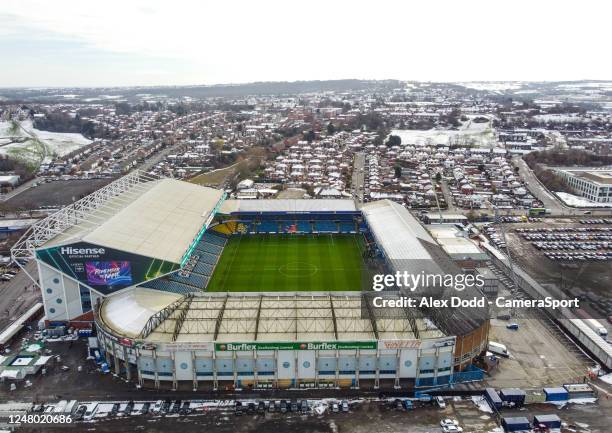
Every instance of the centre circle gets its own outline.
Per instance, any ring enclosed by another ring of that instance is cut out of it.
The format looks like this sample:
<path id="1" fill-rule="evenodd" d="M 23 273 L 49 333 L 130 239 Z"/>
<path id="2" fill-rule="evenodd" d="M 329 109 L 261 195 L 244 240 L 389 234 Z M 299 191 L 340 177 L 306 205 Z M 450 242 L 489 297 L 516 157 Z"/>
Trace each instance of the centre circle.
<path id="1" fill-rule="evenodd" d="M 284 275 L 291 278 L 300 278 L 309 277 L 315 274 L 318 270 L 317 266 L 310 263 L 297 261 L 295 262 L 289 262 L 279 267 L 279 272 Z"/>

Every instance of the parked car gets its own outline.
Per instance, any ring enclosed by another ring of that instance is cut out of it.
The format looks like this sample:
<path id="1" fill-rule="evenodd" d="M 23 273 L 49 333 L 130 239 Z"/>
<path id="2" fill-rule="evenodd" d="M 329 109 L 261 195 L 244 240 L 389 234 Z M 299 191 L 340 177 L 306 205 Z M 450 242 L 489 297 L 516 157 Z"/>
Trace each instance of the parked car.
<path id="1" fill-rule="evenodd" d="M 88 406 L 82 405 L 78 407 L 78 408 L 74 414 L 74 420 L 78 421 L 82 420 L 84 416 Z"/>
<path id="2" fill-rule="evenodd" d="M 241 402 L 240 401 L 236 401 L 235 404 L 235 415 L 242 415 L 243 411 L 243 406 Z"/>
<path id="3" fill-rule="evenodd" d="M 161 400 L 159 400 L 155 402 L 151 411 L 152 411 L 152 413 L 156 414 L 160 413 L 163 405 L 163 401 Z"/>
<path id="4" fill-rule="evenodd" d="M 446 406 L 446 405 L 443 398 L 441 396 L 437 396 L 436 395 L 435 400 L 439 408 L 445 408 Z"/>
<path id="5" fill-rule="evenodd" d="M 109 416 L 116 416 L 119 410 L 120 406 L 120 404 L 118 403 L 114 403 L 110 412 L 109 411 Z"/>
<path id="6" fill-rule="evenodd" d="M 263 400 L 258 402 L 257 412 L 261 414 L 265 413 L 266 408 L 265 407 L 265 402 Z"/>
<path id="7" fill-rule="evenodd" d="M 151 405 L 151 403 L 147 402 L 145 402 L 140 410 L 140 414 L 144 415 L 148 413 L 150 409 Z"/>
<path id="8" fill-rule="evenodd" d="M 348 412 L 349 410 L 349 406 L 348 401 L 344 400 L 341 403 L 342 412 Z"/>
<path id="9" fill-rule="evenodd" d="M 339 407 L 338 403 L 334 402 L 332 405 L 332 412 L 339 412 Z"/>
<path id="10" fill-rule="evenodd" d="M 459 423 L 457 420 L 453 419 L 444 419 L 440 421 L 440 426 L 442 427 L 451 425 L 456 427 L 460 424 Z"/>
<path id="11" fill-rule="evenodd" d="M 292 400 L 291 403 L 290 408 L 291 412 L 297 412 L 298 410 L 298 404 L 296 400 Z"/>
<path id="12" fill-rule="evenodd" d="M 280 403 L 280 412 L 282 413 L 286 413 L 288 410 L 288 406 L 286 401 L 285 400 L 281 400 Z"/>
<path id="13" fill-rule="evenodd" d="M 247 413 L 250 414 L 255 413 L 256 409 L 256 406 L 254 402 L 249 402 L 247 405 Z"/>
<path id="14" fill-rule="evenodd" d="M 182 415 L 187 415 L 191 413 L 192 411 L 190 408 L 190 401 L 184 401 L 180 409 L 179 413 Z"/>
<path id="15" fill-rule="evenodd" d="M 134 401 L 132 400 L 130 400 L 123 411 L 124 415 L 131 415 L 134 405 Z"/>

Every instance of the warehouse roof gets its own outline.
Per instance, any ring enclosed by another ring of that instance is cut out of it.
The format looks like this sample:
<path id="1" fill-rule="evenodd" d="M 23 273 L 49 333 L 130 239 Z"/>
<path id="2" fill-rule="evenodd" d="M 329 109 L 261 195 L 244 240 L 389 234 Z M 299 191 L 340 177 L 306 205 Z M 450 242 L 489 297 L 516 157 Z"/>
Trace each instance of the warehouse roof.
<path id="1" fill-rule="evenodd" d="M 353 212 L 357 211 L 354 201 L 349 199 L 264 199 L 262 200 L 226 200 L 221 207 L 220 212 L 227 214 L 238 212 L 287 212 L 291 213 L 312 212 Z"/>
<path id="2" fill-rule="evenodd" d="M 80 241 L 141 255 L 178 263 L 204 225 L 223 195 L 222 191 L 204 187 L 173 179 L 158 179 L 124 185 L 116 194 L 109 193 L 104 197 L 100 192 L 94 193 L 100 195 L 100 201 L 91 201 L 90 209 L 86 212 L 73 213 L 66 218 L 68 227 L 38 248 L 46 248 L 63 245 Z M 70 220 L 70 216 L 74 217 L 76 223 Z M 114 186 L 110 184 L 107 188 Z"/>
<path id="3" fill-rule="evenodd" d="M 115 334 L 131 338 L 141 337 L 146 341 L 155 343 L 176 342 L 242 342 L 257 341 L 261 342 L 322 341 L 359 341 L 405 339 L 417 338 L 407 317 L 397 318 L 374 318 L 362 315 L 362 299 L 359 293 L 325 292 L 288 294 L 264 293 L 202 293 L 191 296 L 184 296 L 140 288 L 108 297 L 102 304 L 99 316 L 104 325 Z M 445 336 L 429 321 L 418 316 L 415 322 L 420 338 L 436 338 Z M 154 324 L 150 327 L 146 326 L 148 322 Z M 180 332 L 176 333 L 178 322 Z M 155 314 L 164 310 L 164 314 Z"/>

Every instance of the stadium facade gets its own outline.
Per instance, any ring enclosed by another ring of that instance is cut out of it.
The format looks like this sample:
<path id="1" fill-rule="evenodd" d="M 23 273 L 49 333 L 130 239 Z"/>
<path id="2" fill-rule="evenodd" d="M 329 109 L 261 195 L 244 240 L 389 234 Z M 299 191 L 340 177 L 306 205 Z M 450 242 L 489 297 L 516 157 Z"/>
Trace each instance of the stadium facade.
<path id="1" fill-rule="evenodd" d="M 478 370 L 471 371 L 473 360 L 486 349 L 489 326 L 487 315 L 479 312 L 404 309 L 400 315 L 382 316 L 369 307 L 367 292 L 265 292 L 214 293 L 205 291 L 229 238 L 263 233 L 288 235 L 353 233 L 364 236 L 385 271 L 436 272 L 452 273 L 459 271 L 418 221 L 405 208 L 390 201 L 371 202 L 358 209 L 352 200 L 227 200 L 224 192 L 171 179 L 157 179 L 136 171 L 34 225 L 12 250 L 13 259 L 22 264 L 29 259 L 35 259 L 48 325 L 67 324 L 78 327 L 96 327 L 99 353 L 116 373 L 145 386 L 210 388 L 239 387 L 421 386 L 442 385 L 467 378 L 478 378 Z"/>

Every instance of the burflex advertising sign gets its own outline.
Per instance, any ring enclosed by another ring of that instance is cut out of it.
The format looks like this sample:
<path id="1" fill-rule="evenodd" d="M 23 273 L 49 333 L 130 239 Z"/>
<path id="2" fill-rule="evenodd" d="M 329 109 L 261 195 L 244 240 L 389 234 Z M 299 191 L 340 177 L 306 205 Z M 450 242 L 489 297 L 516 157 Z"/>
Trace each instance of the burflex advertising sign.
<path id="1" fill-rule="evenodd" d="M 82 242 L 60 246 L 37 251 L 37 258 L 48 265 L 77 280 L 81 283 L 103 294 L 109 294 L 130 286 L 151 280 L 180 268 L 179 264 L 139 255 L 132 254 L 118 250 Z"/>

